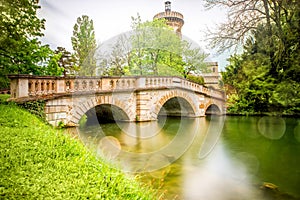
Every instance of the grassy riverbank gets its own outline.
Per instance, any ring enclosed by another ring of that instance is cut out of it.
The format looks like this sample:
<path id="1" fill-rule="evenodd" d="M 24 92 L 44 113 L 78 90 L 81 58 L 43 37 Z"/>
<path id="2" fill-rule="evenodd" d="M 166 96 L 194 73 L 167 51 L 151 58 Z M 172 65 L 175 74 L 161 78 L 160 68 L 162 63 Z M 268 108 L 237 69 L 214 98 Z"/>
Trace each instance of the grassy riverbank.
<path id="1" fill-rule="evenodd" d="M 98 159 L 91 153 L 77 140 L 63 133 L 63 131 L 55 129 L 44 123 L 39 118 L 20 108 L 12 103 L 4 105 L 1 101 L 3 102 L 3 95 L 0 95 L 0 195 L 0 199 L 101 199 L 156 199 L 149 190 L 144 188 L 134 179 L 128 177 L 124 174 L 103 161 Z"/>

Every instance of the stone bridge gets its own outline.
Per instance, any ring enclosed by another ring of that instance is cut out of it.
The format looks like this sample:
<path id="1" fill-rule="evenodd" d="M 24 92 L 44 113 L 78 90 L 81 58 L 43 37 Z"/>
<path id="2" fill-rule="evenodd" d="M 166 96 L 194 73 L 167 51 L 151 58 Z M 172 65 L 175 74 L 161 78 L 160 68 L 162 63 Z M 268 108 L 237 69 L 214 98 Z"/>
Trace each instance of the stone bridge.
<path id="1" fill-rule="evenodd" d="M 225 100 L 224 93 L 219 90 L 210 89 L 204 86 L 191 82 L 179 77 L 165 76 L 142 76 L 120 77 L 63 77 L 43 76 L 21 75 L 11 75 L 11 100 L 18 102 L 41 100 L 45 100 L 45 111 L 46 117 L 50 124 L 57 126 L 60 122 L 68 126 L 77 126 L 84 115 L 88 117 L 96 114 L 99 121 L 99 117 L 103 119 L 113 118 L 114 120 L 129 121 L 147 121 L 156 120 L 160 116 L 166 115 L 173 116 L 200 117 L 209 114 L 224 114 Z"/>

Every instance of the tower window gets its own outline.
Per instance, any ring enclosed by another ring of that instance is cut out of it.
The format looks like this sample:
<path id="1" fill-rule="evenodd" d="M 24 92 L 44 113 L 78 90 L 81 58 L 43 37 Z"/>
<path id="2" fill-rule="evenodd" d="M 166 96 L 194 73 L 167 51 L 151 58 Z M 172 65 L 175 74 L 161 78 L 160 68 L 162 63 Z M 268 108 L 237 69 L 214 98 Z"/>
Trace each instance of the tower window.
<path id="1" fill-rule="evenodd" d="M 166 1 L 165 4 L 165 11 L 171 11 L 171 2 L 170 1 Z"/>

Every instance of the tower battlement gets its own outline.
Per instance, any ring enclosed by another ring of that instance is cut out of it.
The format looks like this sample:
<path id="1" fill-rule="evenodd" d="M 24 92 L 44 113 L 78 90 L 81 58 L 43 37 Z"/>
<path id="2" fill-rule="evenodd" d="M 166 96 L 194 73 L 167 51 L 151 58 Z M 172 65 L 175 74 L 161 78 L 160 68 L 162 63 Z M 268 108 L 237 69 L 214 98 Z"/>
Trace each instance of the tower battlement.
<path id="1" fill-rule="evenodd" d="M 181 31 L 181 29 L 184 24 L 184 18 L 182 14 L 178 12 L 174 11 L 171 11 L 171 3 L 170 1 L 166 1 L 165 4 L 165 12 L 161 12 L 157 14 L 152 18 L 155 19 L 166 19 L 166 24 L 173 28 L 174 32 L 180 36 L 180 37 L 182 36 Z"/>

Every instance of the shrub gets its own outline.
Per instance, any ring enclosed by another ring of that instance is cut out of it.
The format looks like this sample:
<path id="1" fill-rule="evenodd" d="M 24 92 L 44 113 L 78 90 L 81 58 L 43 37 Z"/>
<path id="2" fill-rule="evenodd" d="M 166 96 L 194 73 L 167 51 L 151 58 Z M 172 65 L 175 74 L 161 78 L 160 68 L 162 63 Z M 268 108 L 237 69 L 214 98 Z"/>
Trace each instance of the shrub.
<path id="1" fill-rule="evenodd" d="M 189 74 L 190 75 L 187 75 L 186 79 L 195 83 L 202 85 L 204 85 L 204 78 L 202 76 L 198 76 Z"/>

